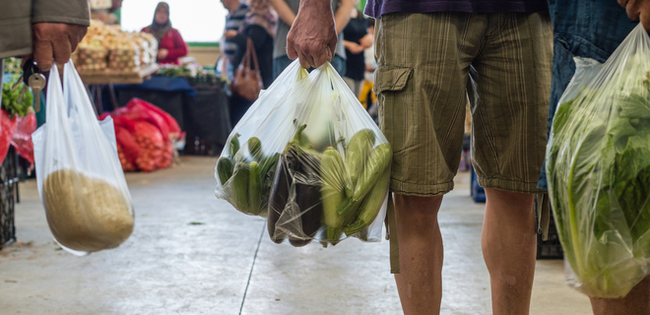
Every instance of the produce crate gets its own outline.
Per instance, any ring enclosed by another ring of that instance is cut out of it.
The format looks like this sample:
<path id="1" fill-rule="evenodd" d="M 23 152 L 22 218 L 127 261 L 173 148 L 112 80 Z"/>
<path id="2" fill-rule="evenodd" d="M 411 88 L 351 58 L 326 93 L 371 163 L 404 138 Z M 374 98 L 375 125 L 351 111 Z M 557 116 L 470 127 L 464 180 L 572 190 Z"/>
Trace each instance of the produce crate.
<path id="1" fill-rule="evenodd" d="M 15 214 L 15 203 L 19 201 L 19 197 L 18 184 L 19 180 L 18 173 L 18 160 L 15 149 L 11 145 L 5 159 L 0 166 L 0 249 L 15 240 Z"/>
<path id="2" fill-rule="evenodd" d="M 471 183 L 470 188 L 470 190 L 471 196 L 476 203 L 485 203 L 486 199 L 484 188 L 479 185 L 476 173 L 473 167 L 470 162 Z"/>
<path id="3" fill-rule="evenodd" d="M 542 239 L 542 235 L 538 233 L 537 240 L 537 259 L 563 259 L 563 252 L 561 244 L 559 238 L 552 212 L 549 224 L 548 236 L 548 240 L 544 241 Z"/>

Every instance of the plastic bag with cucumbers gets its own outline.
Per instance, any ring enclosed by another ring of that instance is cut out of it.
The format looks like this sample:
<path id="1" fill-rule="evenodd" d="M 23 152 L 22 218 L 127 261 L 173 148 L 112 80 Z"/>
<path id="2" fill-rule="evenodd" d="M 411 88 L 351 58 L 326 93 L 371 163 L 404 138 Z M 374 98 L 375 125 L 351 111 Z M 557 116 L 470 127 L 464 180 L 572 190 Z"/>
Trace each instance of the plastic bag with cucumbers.
<path id="1" fill-rule="evenodd" d="M 293 246 L 303 246 L 315 240 L 324 246 L 336 244 L 347 237 L 355 237 L 365 241 L 380 241 L 386 212 L 392 154 L 391 146 L 350 89 L 329 62 L 309 74 L 297 61 L 291 64 L 251 107 L 232 131 L 216 165 L 217 197 L 226 200 L 243 213 L 267 218 L 269 236 L 276 244 L 288 240 Z"/>

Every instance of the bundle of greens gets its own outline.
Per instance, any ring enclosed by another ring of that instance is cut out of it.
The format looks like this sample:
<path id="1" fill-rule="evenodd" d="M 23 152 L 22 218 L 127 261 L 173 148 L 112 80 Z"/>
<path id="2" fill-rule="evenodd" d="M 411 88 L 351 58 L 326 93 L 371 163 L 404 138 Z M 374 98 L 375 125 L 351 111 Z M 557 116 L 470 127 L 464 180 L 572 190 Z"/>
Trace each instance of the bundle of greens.
<path id="1" fill-rule="evenodd" d="M 2 89 L 2 108 L 12 117 L 17 114 L 21 117 L 23 117 L 30 113 L 30 109 L 34 102 L 32 93 L 30 88 L 23 95 L 22 100 L 20 97 L 21 92 L 24 86 L 24 83 L 20 83 L 14 90 L 12 88 L 18 80 L 18 76 L 14 74 L 14 78 L 10 81 L 3 84 Z"/>
<path id="2" fill-rule="evenodd" d="M 623 58 L 624 62 L 609 61 L 591 75 L 586 84 L 570 86 L 565 94 L 576 94 L 572 99 L 561 103 L 555 116 L 547 150 L 547 172 L 553 209 L 561 242 L 575 277 L 572 284 L 579 290 L 592 297 L 607 298 L 617 298 L 625 296 L 633 287 L 647 275 L 650 261 L 650 71 L 648 57 L 639 54 Z"/>

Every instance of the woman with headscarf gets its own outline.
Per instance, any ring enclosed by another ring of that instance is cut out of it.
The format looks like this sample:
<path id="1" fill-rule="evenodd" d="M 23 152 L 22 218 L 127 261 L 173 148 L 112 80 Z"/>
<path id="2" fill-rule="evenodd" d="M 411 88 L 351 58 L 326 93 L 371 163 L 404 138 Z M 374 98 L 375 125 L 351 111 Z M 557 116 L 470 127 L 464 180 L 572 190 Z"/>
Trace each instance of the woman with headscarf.
<path id="1" fill-rule="evenodd" d="M 158 52 L 157 61 L 161 64 L 179 64 L 178 59 L 187 55 L 188 51 L 187 45 L 178 31 L 172 27 L 169 17 L 169 5 L 165 2 L 159 2 L 156 8 L 152 24 L 142 29 L 142 32 L 150 33 L 158 40 Z"/>
<path id="2" fill-rule="evenodd" d="M 273 80 L 273 46 L 274 42 L 276 17 L 271 11 L 267 0 L 250 0 L 249 3 L 250 12 L 246 14 L 245 20 L 238 32 L 230 31 L 226 32 L 226 37 L 232 38 L 232 41 L 237 43 L 237 51 L 232 60 L 232 64 L 237 68 L 241 62 L 246 52 L 247 46 L 247 39 L 251 38 L 254 45 L 255 51 L 257 57 L 263 85 L 265 89 L 269 87 Z M 233 125 L 240 119 L 252 103 L 233 94 L 231 102 L 231 118 Z M 251 61 L 251 68 L 255 67 Z"/>

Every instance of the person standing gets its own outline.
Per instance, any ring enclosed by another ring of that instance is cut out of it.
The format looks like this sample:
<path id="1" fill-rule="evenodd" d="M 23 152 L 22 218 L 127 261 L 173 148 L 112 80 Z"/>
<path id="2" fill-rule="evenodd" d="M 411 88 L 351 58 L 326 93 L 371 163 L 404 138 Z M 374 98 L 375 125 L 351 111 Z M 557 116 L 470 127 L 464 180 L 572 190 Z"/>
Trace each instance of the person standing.
<path id="1" fill-rule="evenodd" d="M 237 46 L 236 52 L 232 58 L 232 64 L 237 68 L 241 63 L 247 50 L 247 44 L 249 37 L 252 41 L 258 64 L 264 90 L 268 88 L 273 81 L 273 48 L 274 42 L 276 17 L 271 11 L 269 5 L 268 0 L 250 0 L 249 6 L 250 10 L 246 15 L 244 21 L 239 30 L 231 39 Z M 252 104 L 254 101 L 247 100 L 237 95 L 232 95 L 230 105 L 231 121 L 235 125 Z M 251 69 L 254 69 L 255 63 L 251 60 Z"/>
<path id="2" fill-rule="evenodd" d="M 366 66 L 364 53 L 366 49 L 370 48 L 373 42 L 372 37 L 368 32 L 368 22 L 360 11 L 356 8 L 351 11 L 351 17 L 349 22 L 343 31 L 344 37 L 344 44 L 346 55 L 346 73 L 344 79 L 347 84 L 358 98 L 365 78 Z"/>
<path id="3" fill-rule="evenodd" d="M 612 0 L 593 0 L 556 1 L 548 0 L 549 10 L 553 21 L 554 39 L 553 74 L 552 79 L 548 120 L 548 127 L 549 133 L 560 98 L 569 84 L 576 70 L 576 65 L 573 58 L 578 57 L 588 58 L 604 63 L 633 29 L 637 26 L 640 19 L 646 30 L 650 30 L 650 0 L 621 0 L 617 2 Z M 624 298 L 618 299 L 590 298 L 594 315 L 627 314 L 650 315 L 650 275 L 636 285 Z M 548 189 L 546 172 L 542 171 L 538 185 L 542 189 Z"/>
<path id="4" fill-rule="evenodd" d="M 501 1 L 459 0 L 438 1 L 370 0 L 366 7 L 366 14 L 377 19 L 375 34 L 375 54 L 378 68 L 375 74 L 375 90 L 379 98 L 380 126 L 394 150 L 390 189 L 394 193 L 396 222 L 390 222 L 397 229 L 397 242 L 390 242 L 398 247 L 399 258 L 391 261 L 404 314 L 439 314 L 442 295 L 443 242 L 437 217 L 444 194 L 452 190 L 461 157 L 464 133 L 465 108 L 469 94 L 473 112 L 472 158 L 480 183 L 486 190 L 487 200 L 481 241 L 484 259 L 490 275 L 493 314 L 513 314 L 524 315 L 529 313 L 536 258 L 536 221 L 533 206 L 534 194 L 545 192 L 536 187 L 546 147 L 546 123 L 552 64 L 552 30 L 546 0 L 505 0 Z M 287 37 L 288 58 L 299 58 L 302 66 L 318 66 L 326 62 L 334 50 L 337 38 L 330 6 L 327 0 L 315 0 L 301 3 L 295 22 Z"/>
<path id="5" fill-rule="evenodd" d="M 158 40 L 158 49 L 157 62 L 161 64 L 179 64 L 179 58 L 186 56 L 188 53 L 188 47 L 178 30 L 173 28 L 169 18 L 170 14 L 169 5 L 165 2 L 159 2 L 156 8 L 152 24 L 142 29 L 142 32 L 150 33 Z"/>
<path id="6" fill-rule="evenodd" d="M 292 61 L 287 55 L 287 35 L 296 17 L 301 1 L 299 0 L 269 0 L 272 6 L 278 14 L 279 18 L 276 30 L 276 34 L 274 46 L 274 71 L 274 78 L 277 78 L 280 74 Z M 335 11 L 334 18 L 336 22 L 336 26 L 335 31 L 337 35 L 337 42 L 343 43 L 343 30 L 349 21 L 351 12 L 354 7 L 354 0 L 331 0 L 329 11 Z M 341 43 L 334 50 L 329 61 L 341 76 L 345 76 L 346 70 L 346 58 L 345 49 Z"/>
<path id="7" fill-rule="evenodd" d="M 221 0 L 222 4 L 229 12 L 226 19 L 224 34 L 221 40 L 222 54 L 225 59 L 226 71 L 228 78 L 232 79 L 234 75 L 234 70 L 237 66 L 232 62 L 239 46 L 237 44 L 234 40 L 243 24 L 247 14 L 250 12 L 250 8 L 244 3 L 242 3 L 238 0 Z"/>

